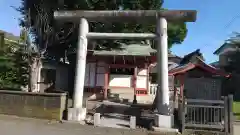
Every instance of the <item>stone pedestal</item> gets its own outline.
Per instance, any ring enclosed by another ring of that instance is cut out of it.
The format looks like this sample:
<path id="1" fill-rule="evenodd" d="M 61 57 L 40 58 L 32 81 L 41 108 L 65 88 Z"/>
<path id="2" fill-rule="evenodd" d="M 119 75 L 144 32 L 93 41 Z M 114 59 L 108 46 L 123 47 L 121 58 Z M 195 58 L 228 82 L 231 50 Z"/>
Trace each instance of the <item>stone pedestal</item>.
<path id="1" fill-rule="evenodd" d="M 130 119 L 130 128 L 132 129 L 136 129 L 136 116 L 131 116 Z"/>
<path id="2" fill-rule="evenodd" d="M 175 133 L 173 134 L 178 133 L 178 129 L 173 128 L 174 126 L 174 116 L 172 115 L 162 115 L 156 114 L 155 116 L 153 130 L 159 132 L 173 133 Z"/>
<path id="3" fill-rule="evenodd" d="M 154 123 L 155 127 L 168 128 L 172 128 L 174 125 L 174 116 L 173 115 L 169 115 L 168 117 L 168 115 L 164 115 L 156 114 L 154 119 Z"/>
<path id="4" fill-rule="evenodd" d="M 87 111 L 86 108 L 68 108 L 68 120 L 71 121 L 84 121 L 85 120 Z"/>
<path id="5" fill-rule="evenodd" d="M 101 122 L 100 113 L 95 113 L 94 116 L 94 126 L 100 126 Z"/>

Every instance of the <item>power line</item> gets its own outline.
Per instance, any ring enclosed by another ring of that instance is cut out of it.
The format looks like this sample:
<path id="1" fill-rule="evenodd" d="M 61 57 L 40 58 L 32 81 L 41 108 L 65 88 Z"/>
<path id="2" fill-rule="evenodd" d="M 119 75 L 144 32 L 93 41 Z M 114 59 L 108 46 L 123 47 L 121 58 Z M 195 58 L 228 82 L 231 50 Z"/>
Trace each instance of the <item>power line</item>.
<path id="1" fill-rule="evenodd" d="M 238 13 L 236 14 L 238 15 L 233 16 L 231 20 L 227 23 L 226 24 L 225 26 L 224 24 L 223 30 L 226 29 L 232 25 L 239 17 L 240 19 L 240 12 Z M 211 44 L 205 44 L 204 46 L 199 49 L 202 49 L 210 45 Z"/>

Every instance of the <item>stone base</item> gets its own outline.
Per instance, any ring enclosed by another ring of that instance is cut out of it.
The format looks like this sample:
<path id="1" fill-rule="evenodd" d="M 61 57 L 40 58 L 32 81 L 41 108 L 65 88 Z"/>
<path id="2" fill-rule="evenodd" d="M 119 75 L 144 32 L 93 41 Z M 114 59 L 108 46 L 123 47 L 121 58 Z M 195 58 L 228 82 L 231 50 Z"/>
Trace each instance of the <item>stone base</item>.
<path id="1" fill-rule="evenodd" d="M 157 132 L 166 133 L 179 133 L 178 129 L 170 128 L 165 128 L 157 127 L 153 126 L 153 130 Z"/>
<path id="2" fill-rule="evenodd" d="M 154 119 L 154 123 L 155 127 L 164 128 L 169 128 L 169 129 L 173 127 L 174 125 L 174 116 L 173 115 L 167 116 L 169 115 L 164 115 L 156 114 Z"/>
<path id="3" fill-rule="evenodd" d="M 86 108 L 68 108 L 68 120 L 73 121 L 84 121 L 86 117 L 87 112 Z"/>
<path id="4" fill-rule="evenodd" d="M 100 126 L 101 122 L 100 113 L 95 113 L 94 116 L 94 126 Z"/>
<path id="5" fill-rule="evenodd" d="M 136 129 L 136 116 L 131 116 L 130 119 L 130 128 L 132 129 Z"/>

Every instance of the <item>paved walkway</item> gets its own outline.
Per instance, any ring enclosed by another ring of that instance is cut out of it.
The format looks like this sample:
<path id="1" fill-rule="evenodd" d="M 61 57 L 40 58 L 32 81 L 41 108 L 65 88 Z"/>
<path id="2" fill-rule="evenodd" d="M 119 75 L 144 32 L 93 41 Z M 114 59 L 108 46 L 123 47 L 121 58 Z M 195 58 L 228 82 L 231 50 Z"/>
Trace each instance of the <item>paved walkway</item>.
<path id="1" fill-rule="evenodd" d="M 235 122 L 233 129 L 234 133 L 234 135 L 239 135 L 240 133 L 240 122 Z"/>
<path id="2" fill-rule="evenodd" d="M 140 130 L 133 130 L 135 131 L 125 129 L 105 128 L 96 127 L 92 126 L 82 125 L 78 123 L 70 123 L 68 122 L 66 123 L 50 122 L 46 120 L 31 119 L 25 118 L 21 118 L 12 116 L 8 116 L 0 115 L 0 134 L 3 135 L 153 135 L 156 133 L 152 133 Z"/>
<path id="3" fill-rule="evenodd" d="M 149 132 L 141 130 L 134 130 L 134 131 L 126 129 L 106 128 L 95 127 L 93 126 L 82 125 L 78 123 L 68 123 L 70 122 L 64 123 L 52 122 L 45 120 L 33 119 L 27 118 L 23 118 L 12 116 L 10 116 L 0 115 L 0 134 L 3 135 L 162 135 L 158 133 Z M 234 128 L 234 135 L 239 135 L 240 133 L 240 123 L 235 123 Z"/>

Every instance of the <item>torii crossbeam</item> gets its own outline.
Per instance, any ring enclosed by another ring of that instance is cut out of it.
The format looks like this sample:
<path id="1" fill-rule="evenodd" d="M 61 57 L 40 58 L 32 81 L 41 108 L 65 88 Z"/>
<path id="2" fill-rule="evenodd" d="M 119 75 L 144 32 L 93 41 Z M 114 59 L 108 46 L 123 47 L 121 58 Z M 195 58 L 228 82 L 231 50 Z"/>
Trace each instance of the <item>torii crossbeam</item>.
<path id="1" fill-rule="evenodd" d="M 133 38 L 148 39 L 156 39 L 157 44 L 158 80 L 157 104 L 158 112 L 155 123 L 156 127 L 163 127 L 170 128 L 173 126 L 172 119 L 169 109 L 169 99 L 168 76 L 168 58 L 167 21 L 176 22 L 192 22 L 196 21 L 196 16 L 197 12 L 194 10 L 134 10 L 112 11 L 92 11 L 81 10 L 77 11 L 58 11 L 54 12 L 54 16 L 56 20 L 66 22 L 79 22 L 79 38 L 78 45 L 76 73 L 75 78 L 74 99 L 73 110 L 75 110 L 74 114 L 73 119 L 78 120 L 82 120 L 85 118 L 79 116 L 85 116 L 79 112 L 84 112 L 82 105 L 84 87 L 85 69 L 86 65 L 87 43 L 88 45 L 87 38 L 102 39 L 129 39 Z M 88 21 L 111 22 L 130 22 L 128 21 L 139 23 L 157 23 L 156 33 L 103 33 L 89 32 Z"/>

